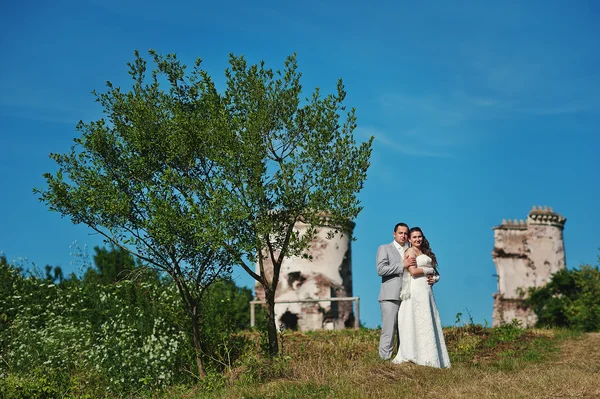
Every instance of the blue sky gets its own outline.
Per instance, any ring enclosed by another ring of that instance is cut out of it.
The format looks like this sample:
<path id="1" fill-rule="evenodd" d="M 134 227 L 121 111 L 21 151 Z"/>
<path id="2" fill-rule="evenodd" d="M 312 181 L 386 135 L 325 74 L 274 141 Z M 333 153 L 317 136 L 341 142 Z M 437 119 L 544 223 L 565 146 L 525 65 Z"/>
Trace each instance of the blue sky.
<path id="1" fill-rule="evenodd" d="M 444 326 L 454 324 L 456 313 L 469 311 L 477 323 L 491 322 L 496 273 L 491 256 L 494 227 L 504 218 L 525 218 L 532 205 L 547 205 L 566 217 L 565 242 L 568 268 L 584 263 L 596 264 L 600 245 L 599 179 L 600 121 L 600 6 L 593 1 L 486 2 L 482 1 L 366 2 L 309 1 L 301 2 L 172 2 L 93 0 L 44 2 L 27 0 L 0 4 L 0 142 L 1 220 L 0 247 L 9 260 L 58 265 L 69 272 L 77 269 L 75 241 L 80 249 L 102 244 L 85 226 L 73 226 L 70 221 L 48 211 L 31 192 L 33 187 L 44 187 L 42 173 L 55 170 L 48 153 L 69 151 L 77 122 L 99 119 L 101 111 L 89 92 L 103 89 L 105 80 L 124 85 L 128 83 L 126 62 L 133 60 L 133 50 L 175 53 L 190 66 L 198 56 L 221 88 L 229 53 L 242 54 L 251 62 L 266 61 L 268 67 L 280 69 L 286 56 L 297 51 L 306 96 L 316 85 L 331 93 L 338 78 L 343 78 L 348 92 L 347 104 L 357 108 L 359 141 L 375 135 L 372 163 L 364 190 L 359 194 L 365 209 L 356 220 L 353 254 L 354 294 L 361 297 L 361 321 L 371 328 L 381 323 L 377 296 L 380 282 L 374 266 L 377 246 L 391 241 L 393 225 L 400 221 L 422 227 L 439 259 L 443 279 L 434 289 Z M 241 285 L 253 284 L 240 268 L 234 274 Z"/>

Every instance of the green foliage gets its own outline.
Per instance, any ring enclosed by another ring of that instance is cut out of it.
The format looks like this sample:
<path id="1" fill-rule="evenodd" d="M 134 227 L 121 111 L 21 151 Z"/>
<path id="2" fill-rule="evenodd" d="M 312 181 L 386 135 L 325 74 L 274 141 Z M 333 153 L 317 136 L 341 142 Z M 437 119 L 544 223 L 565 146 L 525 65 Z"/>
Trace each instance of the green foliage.
<path id="1" fill-rule="evenodd" d="M 58 266 L 52 267 L 51 265 L 47 265 L 46 264 L 45 269 L 46 280 L 50 282 L 62 282 L 64 278 L 62 271 L 62 269 Z"/>
<path id="2" fill-rule="evenodd" d="M 207 306 L 211 311 L 211 321 L 215 317 L 220 314 L 231 323 L 233 330 L 237 331 L 250 328 L 250 317 L 249 302 L 253 300 L 253 293 L 251 289 L 237 286 L 231 278 L 223 278 L 213 283 L 206 293 L 205 298 Z"/>
<path id="3" fill-rule="evenodd" d="M 527 332 L 524 330 L 520 321 L 514 318 L 511 323 L 505 323 L 492 329 L 489 337 L 487 343 L 488 346 L 493 347 L 501 343 L 516 341 Z"/>
<path id="4" fill-rule="evenodd" d="M 308 256 L 307 251 L 317 226 L 331 226 L 332 233 L 351 232 L 351 222 L 362 209 L 357 195 L 366 179 L 373 138 L 357 145 L 353 135 L 356 124 L 355 109 L 346 110 L 346 91 L 340 79 L 335 94 L 323 96 L 318 88 L 307 98 L 301 99 L 302 88 L 295 55 L 287 57 L 283 71 L 268 70 L 264 65 L 248 65 L 242 56 L 230 56 L 225 92 L 220 94 L 199 59 L 190 72 L 172 53 L 165 56 L 149 51 L 156 67 L 149 75 L 146 61 L 136 52 L 134 61 L 129 64 L 132 86 L 124 91 L 108 82 L 106 93 L 95 93 L 97 102 L 103 107 L 105 118 L 87 123 L 81 122 L 76 127 L 81 134 L 68 154 L 50 154 L 59 167 L 58 172 L 44 174 L 49 188 L 34 190 L 49 208 L 71 218 L 72 222 L 86 224 L 115 245 L 130 251 L 147 263 L 169 274 L 179 289 L 183 305 L 193 325 L 195 349 L 199 351 L 200 300 L 204 290 L 234 262 L 240 265 L 265 288 L 271 354 L 277 354 L 277 336 L 274 315 L 274 301 L 282 260 L 287 256 Z M 298 220 L 312 226 L 301 236 L 293 227 Z M 273 265 L 273 278 L 266 277 L 265 260 Z M 248 259 L 256 259 L 258 253 L 259 273 L 249 265 Z"/>
<path id="5" fill-rule="evenodd" d="M 190 342 L 192 326 L 183 309 L 176 285 L 169 279 L 160 279 L 152 273 L 143 273 L 144 267 L 133 274 L 134 280 L 124 279 L 112 284 L 103 284 L 97 279 L 85 278 L 81 280 L 72 277 L 59 284 L 53 284 L 44 279 L 26 275 L 23 270 L 8 263 L 5 257 L 0 256 L 0 388 L 0 397 L 62 397 L 66 395 L 85 397 L 123 396 L 138 392 L 148 392 L 178 384 L 195 382 L 195 353 Z M 200 336 L 203 343 L 201 354 L 211 375 L 208 382 L 215 386 L 222 372 L 231 368 L 247 350 L 248 338 L 234 333 L 249 325 L 249 302 L 251 295 L 250 289 L 237 287 L 231 280 L 225 279 L 210 287 L 202 299 L 203 317 L 211 321 L 201 324 Z"/>
<path id="6" fill-rule="evenodd" d="M 545 335 L 541 335 L 529 329 L 524 329 L 519 321 L 515 319 L 510 323 L 505 323 L 493 328 L 487 328 L 470 322 L 463 325 L 445 329 L 444 333 L 451 361 L 453 364 L 460 363 L 476 365 L 484 365 L 502 370 L 511 370 L 521 367 L 524 362 L 538 362 L 544 360 L 549 354 L 556 350 L 556 343 L 565 337 L 559 330 L 556 335 L 557 339 L 551 340 Z M 461 316 L 457 315 L 457 319 Z"/>
<path id="7" fill-rule="evenodd" d="M 66 390 L 66 384 L 50 372 L 43 370 L 37 369 L 32 371 L 26 376 L 21 376 L 12 374 L 5 378 L 0 378 L 0 397 L 8 399 L 50 399 L 63 397 Z"/>
<path id="8" fill-rule="evenodd" d="M 107 242 L 131 253 L 146 264 L 169 275 L 181 298 L 180 303 L 189 319 L 191 339 L 196 355 L 198 374 L 201 378 L 207 372 L 201 360 L 202 345 L 200 327 L 203 323 L 201 305 L 204 292 L 210 284 L 227 273 L 232 262 L 231 254 L 225 251 L 219 227 L 220 220 L 228 217 L 229 210 L 224 204 L 225 193 L 220 182 L 225 176 L 216 149 L 221 149 L 223 137 L 212 115 L 220 102 L 208 75 L 197 68 L 188 80 L 183 79 L 185 67 L 172 56 L 163 57 L 151 51 L 157 68 L 147 77 L 147 64 L 136 51 L 135 61 L 129 64 L 132 85 L 129 90 L 122 90 L 108 81 L 105 93 L 94 93 L 104 112 L 105 118 L 87 123 L 81 122 L 76 126 L 80 134 L 68 153 L 49 155 L 58 165 L 58 172 L 44 174 L 48 189 L 34 189 L 41 201 L 51 209 L 69 217 L 73 222 L 85 224 L 106 238 Z M 129 265 L 112 263 L 118 269 L 110 270 L 101 265 L 99 273 L 105 283 L 120 277 L 121 271 Z M 161 85 L 164 76 L 171 86 L 165 92 Z M 98 253 L 97 257 L 105 258 L 107 254 Z"/>
<path id="9" fill-rule="evenodd" d="M 600 331 L 600 272 L 597 266 L 584 265 L 577 269 L 568 270 L 564 269 L 554 273 L 548 284 L 542 287 L 534 287 L 529 290 L 529 296 L 526 300 L 526 305 L 531 307 L 538 317 L 537 326 L 548 327 L 561 327 L 585 331 Z"/>
<path id="10" fill-rule="evenodd" d="M 207 369 L 216 374 L 231 370 L 234 364 L 245 352 L 250 343 L 246 337 L 235 333 L 250 327 L 249 304 L 253 297 L 251 290 L 244 287 L 239 287 L 230 279 L 222 279 L 213 283 L 207 290 L 202 299 L 203 319 L 208 321 L 200 325 L 200 333 L 203 342 L 202 351 L 207 363 Z M 213 375 L 213 384 L 216 377 Z"/>
<path id="11" fill-rule="evenodd" d="M 177 303 L 178 295 L 174 287 L 155 280 L 134 282 L 127 280 L 111 285 L 85 284 L 80 281 L 71 281 L 62 285 L 55 285 L 33 277 L 27 277 L 3 262 L 1 266 L 2 275 L 9 277 L 1 295 L 0 314 L 6 315 L 0 335 L 0 346 L 3 356 L 0 366 L 0 374 L 32 389 L 31 377 L 35 370 L 44 370 L 44 381 L 36 385 L 40 390 L 53 389 L 60 392 L 84 390 L 103 394 L 119 395 L 141 388 L 154 389 L 166 386 L 180 380 L 186 344 L 186 335 L 175 327 L 179 322 L 174 316 L 172 303 Z"/>
<path id="12" fill-rule="evenodd" d="M 95 253 L 93 257 L 95 269 L 88 269 L 83 279 L 88 279 L 97 278 L 103 284 L 110 284 L 130 277 L 130 273 L 134 271 L 136 267 L 136 263 L 134 258 L 128 250 L 111 245 L 110 249 L 98 247 L 94 248 Z"/>
<path id="13" fill-rule="evenodd" d="M 309 257 L 308 249 L 319 225 L 331 227 L 330 234 L 351 232 L 351 220 L 357 217 L 362 208 L 357 196 L 366 178 L 373 138 L 358 145 L 353 134 L 356 124 L 355 109 L 347 110 L 344 102 L 346 93 L 342 80 L 338 81 L 335 93 L 323 96 L 318 88 L 307 98 L 302 99 L 301 77 L 294 54 L 286 59 L 283 70 L 274 71 L 263 64 L 249 65 L 243 57 L 231 55 L 230 68 L 226 71 L 227 87 L 223 95 L 218 95 L 213 125 L 218 128 L 220 139 L 217 144 L 219 164 L 223 172 L 223 177 L 216 188 L 222 207 L 227 210 L 227 217 L 219 220 L 219 230 L 228 253 L 257 281 L 263 286 L 267 303 L 269 352 L 274 356 L 278 352 L 277 329 L 274 311 L 274 302 L 282 261 L 287 256 Z M 299 220 L 309 226 L 306 232 L 300 235 L 294 226 Z M 258 266 L 255 270 L 246 260 L 257 258 Z"/>

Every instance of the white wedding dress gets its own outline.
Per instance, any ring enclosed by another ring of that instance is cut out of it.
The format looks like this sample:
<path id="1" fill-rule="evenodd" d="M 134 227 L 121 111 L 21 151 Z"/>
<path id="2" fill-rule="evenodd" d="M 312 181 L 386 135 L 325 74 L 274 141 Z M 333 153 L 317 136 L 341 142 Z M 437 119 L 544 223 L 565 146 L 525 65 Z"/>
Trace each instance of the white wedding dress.
<path id="1" fill-rule="evenodd" d="M 431 287 L 428 285 L 426 276 L 420 276 L 412 277 L 405 269 L 403 279 L 403 287 L 401 297 L 402 301 L 398 314 L 399 342 L 399 350 L 392 362 L 397 364 L 405 362 L 412 362 L 419 365 L 441 368 L 450 368 L 450 362 L 443 334 L 439 315 Z M 416 257 L 417 267 L 432 267 L 432 260 L 429 256 L 422 254 Z"/>

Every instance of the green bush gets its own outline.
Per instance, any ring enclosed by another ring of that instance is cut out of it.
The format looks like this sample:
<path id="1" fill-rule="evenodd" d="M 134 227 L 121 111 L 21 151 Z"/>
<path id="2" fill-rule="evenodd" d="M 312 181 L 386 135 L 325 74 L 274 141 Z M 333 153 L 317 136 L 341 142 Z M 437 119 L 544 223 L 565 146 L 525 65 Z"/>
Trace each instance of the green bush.
<path id="1" fill-rule="evenodd" d="M 206 292 L 202 300 L 201 308 L 203 312 L 202 317 L 206 322 L 202 323 L 200 327 L 203 344 L 203 348 L 208 372 L 221 373 L 225 371 L 230 371 L 237 359 L 239 359 L 250 343 L 243 335 L 234 335 L 238 331 L 249 328 L 250 321 L 249 308 L 249 303 L 252 299 L 252 291 L 246 288 L 237 287 L 231 279 L 222 279 L 212 284 Z"/>
<path id="2" fill-rule="evenodd" d="M 73 276 L 57 284 L 25 273 L 23 269 L 7 263 L 5 257 L 0 257 L 0 384 L 3 388 L 1 397 L 62 397 L 65 392 L 72 396 L 83 397 L 125 396 L 136 392 L 160 389 L 176 384 L 194 383 L 195 362 L 189 322 L 180 303 L 181 298 L 174 284 L 142 269 L 134 271 L 135 280 L 124 279 L 108 283 L 88 272 L 82 281 Z M 248 338 L 233 333 L 249 326 L 249 304 L 253 294 L 249 289 L 237 287 L 231 280 L 221 280 L 210 287 L 203 298 L 201 332 L 203 357 L 213 385 L 222 380 L 221 374 L 232 369 L 249 344 Z M 44 370 L 42 379 L 34 370 Z"/>
<path id="3" fill-rule="evenodd" d="M 568 270 L 564 269 L 554 273 L 546 286 L 529 289 L 529 296 L 526 300 L 526 305 L 531 307 L 538 317 L 537 326 L 542 327 L 560 327 L 574 329 L 587 332 L 600 331 L 600 272 L 597 266 L 582 265 L 579 269 Z"/>
<path id="4" fill-rule="evenodd" d="M 177 303 L 178 295 L 172 287 L 158 282 L 138 282 L 124 281 L 111 285 L 91 285 L 73 284 L 63 287 L 32 278 L 19 277 L 21 281 L 13 285 L 22 288 L 6 295 L 1 305 L 3 314 L 8 314 L 6 327 L 0 332 L 0 340 L 5 358 L 0 367 L 3 375 L 28 377 L 32 370 L 41 368 L 49 374 L 68 376 L 78 375 L 78 386 L 102 385 L 106 393 L 119 395 L 143 388 L 154 389 L 164 387 L 186 377 L 181 373 L 183 354 L 187 346 L 185 333 L 175 327 L 178 322 L 172 317 L 177 316 L 165 304 Z"/>
<path id="5" fill-rule="evenodd" d="M 517 341 L 525 332 L 520 321 L 514 318 L 511 323 L 505 323 L 491 329 L 491 333 L 488 340 L 488 346 L 494 346 L 500 343 Z"/>
<path id="6" fill-rule="evenodd" d="M 0 397 L 6 399 L 47 399 L 62 398 L 67 389 L 64 379 L 59 376 L 54 375 L 45 371 L 35 370 L 30 372 L 27 376 L 16 375 L 12 374 L 0 380 Z"/>

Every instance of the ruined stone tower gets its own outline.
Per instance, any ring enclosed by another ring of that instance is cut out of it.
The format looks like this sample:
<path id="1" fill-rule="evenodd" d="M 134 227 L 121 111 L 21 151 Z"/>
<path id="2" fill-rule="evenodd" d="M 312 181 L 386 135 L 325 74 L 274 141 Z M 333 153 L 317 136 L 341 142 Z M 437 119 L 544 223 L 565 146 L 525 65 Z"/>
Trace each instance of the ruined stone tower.
<path id="1" fill-rule="evenodd" d="M 522 301 L 529 288 L 545 285 L 549 281 L 552 274 L 566 267 L 563 237 L 563 230 L 566 219 L 560 215 L 553 212 L 552 208 L 533 206 L 526 220 L 503 220 L 502 224 L 493 228 L 495 243 L 492 255 L 497 271 L 498 283 L 498 292 L 494 294 L 493 327 L 516 319 L 520 321 L 524 327 L 531 327 L 535 324 L 536 316 L 532 311 L 522 307 Z"/>
<path id="2" fill-rule="evenodd" d="M 275 302 L 287 301 L 292 303 L 276 303 L 275 308 L 277 325 L 283 324 L 285 327 L 302 331 L 321 329 L 343 329 L 354 325 L 353 303 L 348 301 L 324 301 L 316 303 L 293 303 L 298 300 L 352 297 L 351 250 L 351 238 L 349 234 L 337 235 L 331 239 L 327 239 L 327 234 L 330 228 L 318 228 L 317 233 L 311 244 L 309 252 L 313 257 L 312 261 L 298 257 L 285 258 L 282 264 L 280 278 L 276 292 Z M 255 297 L 259 300 L 264 300 L 264 289 L 258 282 L 255 286 Z M 297 222 L 295 227 L 302 235 L 309 226 L 305 223 Z M 274 269 L 269 259 L 265 259 L 264 267 L 267 274 Z"/>

